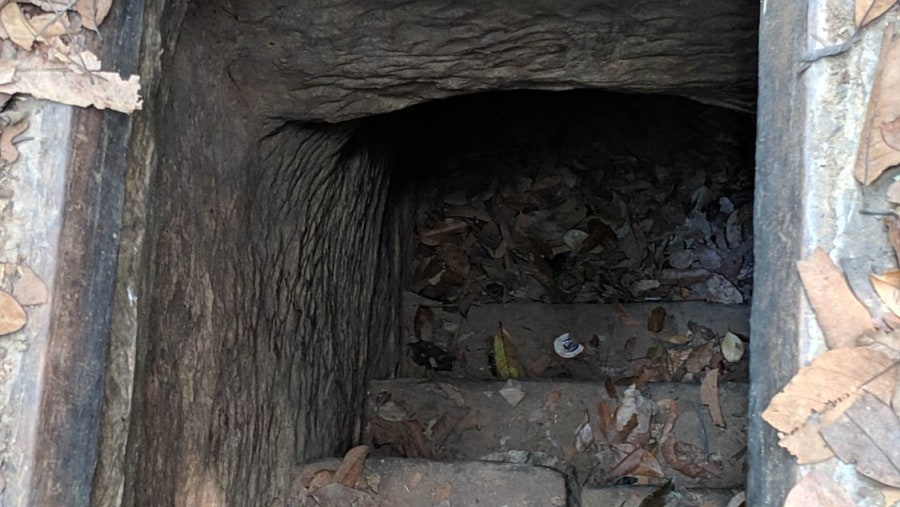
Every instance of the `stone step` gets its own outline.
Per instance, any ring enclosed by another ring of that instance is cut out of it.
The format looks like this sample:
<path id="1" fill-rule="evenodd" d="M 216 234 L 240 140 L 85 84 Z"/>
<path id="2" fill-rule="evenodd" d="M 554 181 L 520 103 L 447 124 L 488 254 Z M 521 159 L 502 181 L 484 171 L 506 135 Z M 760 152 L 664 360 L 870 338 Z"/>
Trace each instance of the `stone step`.
<path id="1" fill-rule="evenodd" d="M 640 507 L 647 504 L 642 503 L 657 492 L 658 488 L 646 486 L 616 486 L 601 488 L 593 487 L 582 489 L 580 507 Z M 722 489 L 700 488 L 685 490 L 676 488 L 652 505 L 657 505 L 669 507 L 726 507 L 735 496 L 741 493 L 741 489 Z"/>
<path id="2" fill-rule="evenodd" d="M 475 381 L 400 379 L 372 382 L 366 401 L 367 422 L 365 441 L 382 453 L 441 460 L 489 459 L 499 461 L 515 461 L 552 466 L 576 478 L 580 485 L 610 485 L 618 478 L 609 473 L 619 461 L 598 425 L 598 405 L 602 403 L 613 412 L 624 397 L 624 388 L 616 388 L 618 400 L 612 399 L 604 386 L 597 383 L 535 380 L 519 382 L 523 398 L 514 407 L 500 392 L 507 385 L 501 381 Z M 640 390 L 643 396 L 658 403 L 662 400 L 676 400 L 677 418 L 668 438 L 662 443 L 649 440 L 639 445 L 656 457 L 666 478 L 671 476 L 680 487 L 739 488 L 744 484 L 744 453 L 746 442 L 747 384 L 729 383 L 719 385 L 718 396 L 726 426 L 721 428 L 713 424 L 707 407 L 699 402 L 699 384 L 649 384 Z M 650 422 L 648 435 L 658 438 L 672 411 L 659 409 Z M 577 441 L 576 432 L 587 421 L 594 443 Z M 721 462 L 718 466 L 710 465 L 709 460 Z"/>
<path id="3" fill-rule="evenodd" d="M 523 302 L 471 307 L 465 317 L 456 313 L 442 310 L 432 301 L 407 293 L 404 302 L 404 323 L 406 336 L 416 336 L 415 314 L 421 308 L 429 308 L 424 314 L 432 318 L 425 324 L 420 324 L 418 334 L 459 357 L 453 372 L 456 377 L 493 379 L 489 358 L 493 351 L 493 338 L 500 322 L 509 333 L 518 353 L 519 362 L 526 367 L 544 362 L 536 376 L 544 378 L 564 378 L 578 380 L 593 380 L 609 376 L 619 378 L 634 375 L 635 360 L 646 356 L 651 348 L 673 348 L 672 337 L 692 334 L 691 329 L 701 326 L 711 331 L 712 337 L 697 333 L 692 343 L 680 343 L 675 346 L 682 349 L 700 345 L 703 340 L 717 341 L 727 332 L 749 337 L 749 306 L 724 305 L 701 302 L 636 303 L 623 305 L 597 304 L 570 304 L 552 305 Z M 554 354 L 553 339 L 568 332 L 587 347 L 585 352 L 574 359 L 564 359 Z M 733 371 L 728 377 L 738 381 L 747 381 L 746 359 L 739 364 L 723 366 Z M 660 331 L 648 330 L 651 312 L 661 307 L 666 315 Z M 423 369 L 406 360 L 401 369 L 401 376 L 413 377 L 422 376 Z"/>
<path id="4" fill-rule="evenodd" d="M 300 492 L 300 483 L 307 484 L 312 476 L 322 470 L 337 470 L 341 459 L 329 459 L 303 465 L 297 469 L 293 505 L 376 505 L 380 507 L 488 506 L 565 507 L 568 501 L 565 478 L 561 473 L 551 468 L 481 461 L 438 462 L 429 460 L 368 457 L 355 486 L 354 496 L 339 496 L 333 491 L 313 491 L 305 500 Z M 373 501 L 367 504 L 361 499 Z"/>

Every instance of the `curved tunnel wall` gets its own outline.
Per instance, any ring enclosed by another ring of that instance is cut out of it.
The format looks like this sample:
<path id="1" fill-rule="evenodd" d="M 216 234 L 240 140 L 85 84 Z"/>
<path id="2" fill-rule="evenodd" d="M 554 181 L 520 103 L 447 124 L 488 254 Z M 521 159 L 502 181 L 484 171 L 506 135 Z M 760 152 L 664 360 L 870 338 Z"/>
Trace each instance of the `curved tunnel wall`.
<path id="1" fill-rule="evenodd" d="M 585 1 L 571 3 L 531 2 L 512 11 L 469 3 L 412 2 L 397 10 L 363 1 L 320 7 L 307 3 L 247 5 L 213 1 L 204 5 L 154 4 L 159 17 L 148 16 L 148 34 L 158 33 L 170 51 L 163 55 L 150 130 L 157 157 L 149 188 L 146 303 L 139 316 L 138 349 L 125 490 L 126 502 L 138 505 L 259 505 L 285 497 L 294 462 L 337 452 L 354 439 L 366 379 L 387 376 L 399 353 L 398 307 L 413 203 L 399 182 L 389 182 L 393 139 L 373 120 L 352 120 L 426 100 L 482 89 L 600 87 L 681 94 L 742 109 L 751 108 L 755 81 L 756 7 L 741 1 L 715 3 L 717 12 L 708 12 L 708 2 L 689 2 L 677 12 L 665 2 Z M 586 34 L 610 40 L 578 45 Z"/>

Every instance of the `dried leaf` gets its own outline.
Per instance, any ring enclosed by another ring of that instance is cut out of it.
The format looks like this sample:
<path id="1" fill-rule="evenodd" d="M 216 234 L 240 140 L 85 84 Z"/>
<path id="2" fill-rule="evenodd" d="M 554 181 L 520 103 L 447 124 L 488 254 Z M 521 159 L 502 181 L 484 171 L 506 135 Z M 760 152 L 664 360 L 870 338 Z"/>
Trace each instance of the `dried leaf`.
<path id="1" fill-rule="evenodd" d="M 894 181 L 888 188 L 886 194 L 888 201 L 894 204 L 900 204 L 900 181 Z"/>
<path id="2" fill-rule="evenodd" d="M 666 477 L 657 459 L 647 451 L 639 448 L 634 450 L 614 465 L 607 475 L 607 480 L 610 480 L 626 476 L 635 476 Z"/>
<path id="3" fill-rule="evenodd" d="M 860 391 L 857 391 L 847 398 L 842 400 L 832 406 L 826 407 L 816 418 L 811 418 L 802 426 L 791 434 L 785 435 L 779 440 L 779 446 L 789 451 L 797 460 L 799 464 L 810 464 L 820 462 L 834 457 L 834 453 L 825 441 L 820 432 L 821 428 L 837 420 L 850 405 L 854 402 Z"/>
<path id="4" fill-rule="evenodd" d="M 48 13 L 31 17 L 29 22 L 35 31 L 36 39 L 42 41 L 67 34 L 69 29 L 69 18 L 65 15 L 58 15 L 54 13 Z"/>
<path id="5" fill-rule="evenodd" d="M 13 283 L 13 293 L 18 302 L 24 306 L 39 305 L 47 303 L 49 299 L 49 291 L 45 283 L 30 267 L 22 265 L 18 269 L 19 278 Z"/>
<path id="6" fill-rule="evenodd" d="M 666 317 L 666 311 L 664 307 L 654 307 L 651 311 L 648 317 L 647 329 L 652 332 L 657 333 L 663 330 Z"/>
<path id="7" fill-rule="evenodd" d="M 868 310 L 857 300 L 843 276 L 824 250 L 817 248 L 808 258 L 797 262 L 798 270 L 809 300 L 813 308 L 829 348 L 834 349 L 854 346 L 857 337 L 874 329 Z"/>
<path id="8" fill-rule="evenodd" d="M 885 304 L 895 315 L 900 316 L 900 270 L 894 270 L 878 275 L 873 274 L 869 277 L 876 292 Z"/>
<path id="9" fill-rule="evenodd" d="M 494 356 L 495 364 L 498 375 L 502 378 L 519 378 L 520 374 L 522 370 L 518 360 L 517 350 L 508 332 L 507 332 L 500 323 L 498 333 L 493 337 L 494 349 Z"/>
<path id="10" fill-rule="evenodd" d="M 900 151 L 900 116 L 891 121 L 885 122 L 880 125 L 881 134 L 884 142 L 893 149 Z"/>
<path id="11" fill-rule="evenodd" d="M 715 477 L 719 477 L 721 473 L 721 464 L 708 458 L 701 448 L 690 443 L 677 440 L 674 436 L 670 436 L 662 444 L 660 448 L 664 460 L 674 469 L 689 477 L 709 479 Z"/>
<path id="12" fill-rule="evenodd" d="M 26 50 L 30 50 L 35 40 L 35 31 L 20 9 L 17 3 L 13 2 L 9 2 L 0 11 L 0 22 L 12 41 L 17 45 Z"/>
<path id="13" fill-rule="evenodd" d="M 868 103 L 865 121 L 857 154 L 854 172 L 857 180 L 868 185 L 875 181 L 889 167 L 900 164 L 900 151 L 894 149 L 886 143 L 878 130 L 882 124 L 900 117 L 900 66 L 896 65 L 900 58 L 900 38 L 895 35 L 893 25 L 889 24 L 885 31 L 874 82 Z"/>
<path id="14" fill-rule="evenodd" d="M 419 305 L 414 316 L 414 336 L 422 341 L 432 341 L 433 333 L 433 325 L 434 315 L 432 310 L 428 306 Z"/>
<path id="15" fill-rule="evenodd" d="M 613 309 L 620 319 L 623 324 L 627 326 L 639 326 L 639 323 L 632 317 L 628 313 L 622 305 L 618 303 L 613 303 Z"/>
<path id="16" fill-rule="evenodd" d="M 437 254 L 445 263 L 450 270 L 464 278 L 469 275 L 471 268 L 468 257 L 463 248 L 454 244 L 443 244 L 436 248 Z"/>
<path id="17" fill-rule="evenodd" d="M 347 487 L 354 487 L 364 467 L 365 461 L 370 449 L 368 446 L 362 445 L 350 449 L 345 455 L 339 467 L 335 473 L 333 479 L 334 482 L 339 483 Z"/>
<path id="18" fill-rule="evenodd" d="M 81 15 L 83 26 L 88 29 L 96 31 L 98 26 L 103 22 L 110 9 L 112 0 L 78 0 L 75 6 L 75 10 Z"/>
<path id="19" fill-rule="evenodd" d="M 725 428 L 726 424 L 721 408 L 718 395 L 718 369 L 712 369 L 706 373 L 701 384 L 700 391 L 700 400 L 702 404 L 707 406 L 714 425 Z"/>
<path id="20" fill-rule="evenodd" d="M 104 72 L 78 73 L 69 71 L 67 65 L 43 59 L 40 54 L 20 52 L 16 59 L 16 70 L 15 79 L 0 84 L 0 93 L 10 94 L 25 93 L 37 98 L 82 107 L 92 106 L 98 109 L 110 109 L 129 114 L 142 106 L 139 93 L 140 87 L 140 78 L 136 74 L 124 79 L 116 72 Z"/>
<path id="21" fill-rule="evenodd" d="M 5 127 L 0 134 L 0 158 L 7 162 L 12 163 L 18 159 L 19 153 L 13 141 L 27 129 L 29 124 L 25 119 L 15 124 Z"/>
<path id="22" fill-rule="evenodd" d="M 801 368 L 787 386 L 779 393 L 775 395 L 762 415 L 763 419 L 782 433 L 791 433 L 807 422 L 808 417 L 815 412 L 822 412 L 826 405 L 835 403 L 848 396 L 865 384 L 891 367 L 892 361 L 888 356 L 876 350 L 856 347 L 828 351 L 815 358 L 810 365 Z"/>
<path id="23" fill-rule="evenodd" d="M 896 0 L 856 0 L 855 5 L 855 22 L 858 29 L 868 24 L 882 15 L 896 3 Z"/>
<path id="24" fill-rule="evenodd" d="M 543 374 L 550 365 L 552 360 L 550 356 L 546 354 L 543 354 L 535 360 L 528 368 L 528 372 L 531 377 L 538 377 Z"/>
<path id="25" fill-rule="evenodd" d="M 900 265 L 900 216 L 893 214 L 886 218 L 888 233 L 888 237 L 894 250 L 897 263 Z"/>
<path id="26" fill-rule="evenodd" d="M 869 393 L 863 393 L 852 406 L 848 408 L 839 420 L 821 430 L 822 435 L 838 457 L 847 463 L 854 464 L 859 473 L 891 487 L 900 487 L 900 420 L 888 405 Z"/>
<path id="27" fill-rule="evenodd" d="M 27 321 L 27 317 L 23 308 L 15 298 L 5 291 L 0 290 L 0 335 L 10 334 L 23 328 Z"/>
<path id="28" fill-rule="evenodd" d="M 432 227 L 427 228 L 420 233 L 420 242 L 428 246 L 437 246 L 465 233 L 468 227 L 466 223 L 461 220 L 451 218 L 447 218 L 442 220 Z"/>
<path id="29" fill-rule="evenodd" d="M 855 507 L 856 505 L 849 493 L 840 486 L 829 476 L 815 470 L 806 475 L 796 483 L 785 498 L 784 507 Z"/>

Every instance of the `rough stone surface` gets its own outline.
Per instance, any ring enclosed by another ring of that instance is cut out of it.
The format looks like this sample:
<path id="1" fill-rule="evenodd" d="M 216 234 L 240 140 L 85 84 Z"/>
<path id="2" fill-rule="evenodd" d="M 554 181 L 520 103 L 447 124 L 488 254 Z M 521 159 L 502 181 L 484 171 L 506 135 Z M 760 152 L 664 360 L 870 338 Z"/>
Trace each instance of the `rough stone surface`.
<path id="1" fill-rule="evenodd" d="M 467 459 L 483 459 L 490 454 L 517 451 L 542 454 L 564 469 L 563 462 L 572 465 L 580 483 L 603 484 L 608 480 L 602 476 L 616 464 L 596 424 L 598 402 L 616 407 L 599 383 L 548 381 L 521 381 L 525 397 L 514 407 L 499 394 L 505 382 L 469 382 L 445 380 L 431 381 L 401 379 L 373 382 L 367 401 L 370 437 L 374 446 L 390 444 L 395 450 L 397 441 L 385 442 L 379 429 L 380 422 L 398 419 L 416 422 L 423 428 L 441 427 L 457 413 L 460 423 L 433 448 L 431 457 L 454 460 Z M 703 479 L 684 475 L 661 460 L 666 476 L 675 478 L 677 484 L 689 487 L 743 487 L 746 428 L 747 384 L 724 384 L 719 387 L 719 397 L 727 425 L 725 429 L 713 425 L 706 407 L 699 404 L 699 386 L 684 384 L 651 384 L 640 390 L 651 400 L 677 399 L 679 415 L 673 433 L 677 441 L 689 442 L 710 454 L 714 453 L 722 458 L 721 476 Z M 587 415 L 590 421 L 596 445 L 578 453 L 575 448 L 575 434 Z M 385 409 L 387 401 L 392 404 L 390 410 Z"/>
<path id="2" fill-rule="evenodd" d="M 586 488 L 581 491 L 581 507 L 605 507 L 609 506 L 622 507 L 639 507 L 647 505 L 643 502 L 653 495 L 657 488 L 642 486 L 618 486 L 606 488 Z M 725 507 L 729 502 L 739 491 L 730 489 L 711 489 L 707 488 L 686 490 L 678 489 L 668 494 L 654 505 L 665 505 L 669 507 Z"/>
<path id="3" fill-rule="evenodd" d="M 70 160 L 68 137 L 72 115 L 72 107 L 27 99 L 17 104 L 16 109 L 26 112 L 29 125 L 27 136 L 33 139 L 18 146 L 20 157 L 16 164 L 4 169 L 0 185 L 11 194 L 0 201 L 4 210 L 0 215 L 0 244 L 5 255 L 0 261 L 26 264 L 44 280 L 52 294 L 57 271 L 62 269 L 56 255 L 65 204 L 66 168 Z M 0 337 L 0 455 L 0 506 L 28 505 L 34 472 L 34 457 L 41 444 L 38 429 L 41 394 L 45 384 L 42 376 L 47 349 L 53 299 L 48 304 L 26 307 L 28 323 L 18 332 Z M 12 211 L 21 218 L 13 219 Z"/>
<path id="4" fill-rule="evenodd" d="M 496 4 L 471 0 L 450 3 L 428 0 L 403 3 L 352 0 L 326 3 L 317 2 L 215 3 L 196 14 L 204 16 L 203 35 L 219 46 L 215 65 L 227 67 L 228 85 L 237 87 L 251 111 L 307 120 L 337 121 L 396 110 L 418 102 L 477 91 L 507 89 L 568 89 L 584 87 L 675 94 L 748 110 L 753 108 L 755 92 L 758 4 L 740 0 L 671 2 L 667 0 L 644 1 L 637 4 L 627 0 L 584 0 L 561 2 L 542 0 Z"/>
<path id="5" fill-rule="evenodd" d="M 486 506 L 559 507 L 567 505 L 567 493 L 563 475 L 550 468 L 525 465 L 494 463 L 479 461 L 441 462 L 422 460 L 387 458 L 369 458 L 358 482 L 360 489 L 368 490 L 381 507 L 430 507 L 438 505 L 465 506 L 482 505 Z M 324 469 L 336 470 L 341 461 L 334 459 L 307 464 L 298 468 L 296 475 L 300 476 Z M 377 493 L 373 491 L 373 484 L 377 489 Z"/>

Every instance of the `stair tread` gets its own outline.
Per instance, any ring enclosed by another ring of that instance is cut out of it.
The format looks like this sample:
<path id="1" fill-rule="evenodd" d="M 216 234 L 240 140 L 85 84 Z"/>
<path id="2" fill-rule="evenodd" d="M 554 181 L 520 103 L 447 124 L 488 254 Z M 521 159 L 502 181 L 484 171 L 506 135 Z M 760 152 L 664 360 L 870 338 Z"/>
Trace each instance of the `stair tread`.
<path id="1" fill-rule="evenodd" d="M 471 307 L 466 317 L 431 306 L 435 302 L 407 293 L 404 302 L 404 318 L 405 334 L 430 341 L 461 357 L 454 371 L 465 378 L 493 378 L 489 357 L 493 350 L 492 336 L 497 333 L 499 322 L 510 333 L 521 364 L 526 367 L 542 359 L 549 361 L 538 376 L 547 378 L 562 377 L 581 380 L 592 380 L 605 376 L 625 377 L 631 375 L 632 359 L 644 357 L 650 348 L 659 346 L 672 336 L 690 334 L 689 326 L 697 325 L 705 327 L 719 337 L 729 331 L 744 336 L 749 336 L 749 306 L 712 304 L 699 301 L 636 303 L 622 305 L 585 303 L 549 305 L 539 303 L 519 302 Z M 575 360 L 563 360 L 554 353 L 553 340 L 564 333 L 571 333 L 574 338 L 586 345 L 596 336 L 596 347 L 587 346 L 585 352 Z M 665 310 L 664 328 L 657 332 L 647 330 L 651 312 L 658 307 Z M 416 311 L 421 306 L 429 307 L 432 320 L 424 325 L 420 323 L 418 333 L 414 323 Z M 419 376 L 420 370 L 410 361 L 405 363 L 401 375 Z"/>
<path id="2" fill-rule="evenodd" d="M 523 455 L 532 462 L 559 466 L 561 470 L 575 472 L 581 483 L 606 485 L 610 479 L 603 476 L 615 465 L 615 459 L 597 424 L 599 402 L 613 408 L 619 403 L 610 398 L 603 385 L 591 382 L 536 380 L 519 382 L 525 397 L 514 407 L 499 392 L 506 384 L 502 381 L 480 381 L 399 379 L 372 382 L 366 404 L 367 419 L 366 440 L 381 448 L 426 458 L 460 460 L 481 459 L 494 453 L 493 459 L 517 459 Z M 742 486 L 746 435 L 747 384 L 729 383 L 719 385 L 719 398 L 727 428 L 719 428 L 712 423 L 707 407 L 700 403 L 699 384 L 664 383 L 647 385 L 639 391 L 653 401 L 677 399 L 678 417 L 671 435 L 680 443 L 689 443 L 706 455 L 715 454 L 722 460 L 716 477 L 694 477 L 686 475 L 657 455 L 666 477 L 674 477 L 679 486 L 725 488 Z M 579 453 L 576 449 L 576 431 L 584 421 L 588 417 L 595 443 Z M 655 423 L 663 424 L 665 413 L 660 413 Z"/>
<path id="3" fill-rule="evenodd" d="M 581 492 L 581 507 L 604 507 L 608 506 L 625 507 L 640 507 L 645 500 L 656 492 L 657 488 L 649 486 L 614 486 L 610 487 L 586 487 Z M 684 489 L 678 488 L 673 492 L 668 494 L 665 498 L 665 505 L 671 507 L 725 507 L 734 496 L 740 493 L 739 489 L 694 488 Z M 658 505 L 664 505 L 661 501 Z"/>
<path id="4" fill-rule="evenodd" d="M 439 461 L 416 459 L 368 457 L 356 488 L 371 496 L 378 506 L 389 507 L 452 505 L 512 505 L 528 507 L 566 506 L 567 496 L 564 475 L 550 468 L 480 461 Z M 336 470 L 341 460 L 334 458 L 301 465 L 295 474 L 298 478 L 307 477 L 322 469 Z"/>

